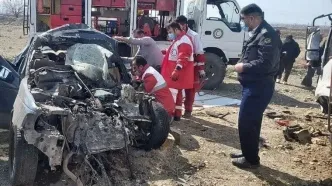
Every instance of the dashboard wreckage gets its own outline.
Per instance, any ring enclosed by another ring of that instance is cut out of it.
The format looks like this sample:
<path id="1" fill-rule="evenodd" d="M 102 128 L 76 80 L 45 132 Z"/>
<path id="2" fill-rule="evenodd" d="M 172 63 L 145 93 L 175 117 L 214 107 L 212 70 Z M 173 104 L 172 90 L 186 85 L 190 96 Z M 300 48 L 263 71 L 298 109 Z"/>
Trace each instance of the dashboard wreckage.
<path id="1" fill-rule="evenodd" d="M 168 137 L 170 118 L 162 105 L 154 101 L 153 96 L 137 91 L 129 84 L 131 80 L 126 68 L 117 52 L 117 42 L 108 36 L 83 24 L 74 24 L 60 27 L 41 34 L 34 38 L 26 49 L 25 54 L 15 59 L 22 61 L 20 68 L 23 73 L 17 96 L 13 106 L 12 121 L 10 128 L 10 176 L 12 185 L 26 185 L 33 184 L 41 157 L 44 156 L 51 170 L 56 170 L 62 167 L 63 171 L 78 185 L 112 185 L 107 172 L 105 153 L 115 150 L 125 150 L 128 162 L 128 145 L 149 150 L 159 148 Z M 116 67 L 120 75 L 119 80 L 109 70 Z M 68 164 L 81 165 L 71 169 Z"/>

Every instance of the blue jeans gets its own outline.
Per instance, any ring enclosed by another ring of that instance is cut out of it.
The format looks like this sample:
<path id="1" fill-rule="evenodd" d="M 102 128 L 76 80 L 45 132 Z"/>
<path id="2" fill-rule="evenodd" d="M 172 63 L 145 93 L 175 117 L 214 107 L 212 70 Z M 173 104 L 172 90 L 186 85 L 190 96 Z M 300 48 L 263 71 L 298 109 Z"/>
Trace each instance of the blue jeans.
<path id="1" fill-rule="evenodd" d="M 259 149 L 259 140 L 261 129 L 261 125 L 264 112 L 271 100 L 273 95 L 275 86 L 275 82 L 273 78 L 271 78 L 257 82 L 252 82 L 248 83 L 244 82 L 240 82 L 243 88 L 242 93 L 242 97 L 239 114 L 238 123 L 238 127 L 240 139 L 242 153 L 248 162 L 255 164 L 259 163 L 260 159 L 258 155 Z"/>

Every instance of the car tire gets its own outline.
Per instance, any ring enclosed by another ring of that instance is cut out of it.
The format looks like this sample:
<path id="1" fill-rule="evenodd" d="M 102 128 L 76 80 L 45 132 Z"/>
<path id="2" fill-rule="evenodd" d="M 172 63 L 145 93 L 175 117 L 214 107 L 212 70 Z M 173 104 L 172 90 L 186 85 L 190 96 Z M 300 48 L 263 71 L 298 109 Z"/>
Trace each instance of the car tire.
<path id="1" fill-rule="evenodd" d="M 154 149 L 159 149 L 167 139 L 170 129 L 170 118 L 167 112 L 161 104 L 153 101 L 151 104 L 151 111 L 152 125 L 148 142 L 144 147 L 144 149 L 148 151 Z"/>
<path id="2" fill-rule="evenodd" d="M 38 165 L 38 149 L 32 145 L 29 144 L 24 140 L 23 135 L 20 130 L 18 130 L 15 126 L 11 125 L 10 128 L 10 134 L 9 163 L 9 171 L 10 181 L 12 186 L 26 186 L 33 185 L 36 176 Z"/>
<path id="3" fill-rule="evenodd" d="M 204 90 L 213 90 L 218 88 L 222 83 L 225 77 L 226 73 L 226 65 L 222 58 L 217 55 L 213 53 L 205 53 L 206 62 L 205 66 L 206 78 L 208 78 L 203 87 Z"/>

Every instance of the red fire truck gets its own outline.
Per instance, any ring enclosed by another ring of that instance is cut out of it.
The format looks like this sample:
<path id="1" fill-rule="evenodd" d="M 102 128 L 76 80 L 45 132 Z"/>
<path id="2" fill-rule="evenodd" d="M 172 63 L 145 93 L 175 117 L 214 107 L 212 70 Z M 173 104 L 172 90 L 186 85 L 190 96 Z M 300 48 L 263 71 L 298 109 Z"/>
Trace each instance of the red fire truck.
<path id="1" fill-rule="evenodd" d="M 165 40 L 166 38 L 165 26 L 167 21 L 170 21 L 182 13 L 183 5 L 183 0 L 24 0 L 24 14 L 23 33 L 32 36 L 37 33 L 46 31 L 53 28 L 66 24 L 73 23 L 84 23 L 101 31 L 108 35 L 112 36 L 116 35 L 121 36 L 130 36 L 132 30 L 139 28 L 143 28 L 147 35 L 153 37 L 157 40 Z"/>

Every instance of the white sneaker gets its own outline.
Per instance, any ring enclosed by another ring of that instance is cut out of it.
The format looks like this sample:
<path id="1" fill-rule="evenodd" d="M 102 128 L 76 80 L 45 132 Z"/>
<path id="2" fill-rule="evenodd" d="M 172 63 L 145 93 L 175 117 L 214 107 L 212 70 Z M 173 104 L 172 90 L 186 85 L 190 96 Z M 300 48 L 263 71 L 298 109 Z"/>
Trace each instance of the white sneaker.
<path id="1" fill-rule="evenodd" d="M 280 79 L 276 79 L 276 83 L 280 83 Z"/>

